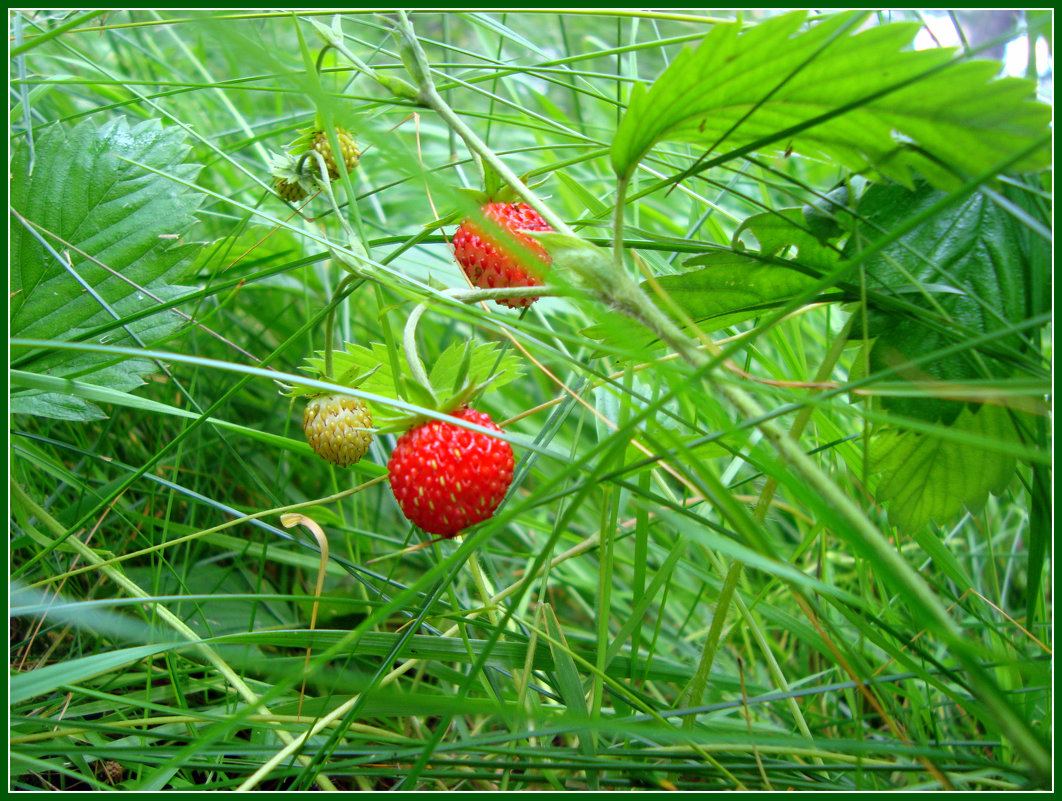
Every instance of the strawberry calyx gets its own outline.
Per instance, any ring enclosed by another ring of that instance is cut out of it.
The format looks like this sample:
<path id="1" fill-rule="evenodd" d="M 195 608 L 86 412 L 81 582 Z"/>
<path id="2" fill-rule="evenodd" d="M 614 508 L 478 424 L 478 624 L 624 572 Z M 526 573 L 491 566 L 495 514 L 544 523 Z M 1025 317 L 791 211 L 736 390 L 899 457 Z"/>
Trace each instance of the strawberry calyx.
<path id="1" fill-rule="evenodd" d="M 284 154 L 268 153 L 270 175 L 274 177 L 274 188 L 281 197 L 290 201 L 298 200 L 315 191 L 322 178 L 317 158 L 313 155 L 316 150 L 324 160 L 329 181 L 336 181 L 340 176 L 339 166 L 333 151 L 327 128 L 316 121 L 314 126 L 299 130 L 296 138 L 287 145 Z M 352 172 L 360 158 L 360 152 L 352 135 L 347 129 L 335 125 L 333 130 L 341 150 L 341 159 L 348 173 Z"/>
<path id="2" fill-rule="evenodd" d="M 346 370 L 336 377 L 329 377 L 325 372 L 323 365 L 323 351 L 317 351 L 318 358 L 311 357 L 300 367 L 312 380 L 326 382 L 340 388 L 358 389 L 372 378 L 383 366 L 382 364 L 360 372 L 352 368 Z M 318 387 L 300 384 L 277 381 L 282 396 L 293 398 L 306 398 L 310 399 L 324 395 L 333 394 L 335 390 L 328 390 Z"/>
<path id="3" fill-rule="evenodd" d="M 269 171 L 274 179 L 274 189 L 283 199 L 294 202 L 300 200 L 317 189 L 312 176 L 299 169 L 299 159 L 291 154 L 287 153 L 281 154 L 269 153 Z"/>

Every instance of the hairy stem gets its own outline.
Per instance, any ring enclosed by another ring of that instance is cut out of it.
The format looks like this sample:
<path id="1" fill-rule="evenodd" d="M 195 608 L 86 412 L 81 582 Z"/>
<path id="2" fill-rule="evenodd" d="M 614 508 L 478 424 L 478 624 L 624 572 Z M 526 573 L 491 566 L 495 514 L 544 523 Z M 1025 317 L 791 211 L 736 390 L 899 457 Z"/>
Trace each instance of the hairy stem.
<path id="1" fill-rule="evenodd" d="M 419 100 L 437 112 L 455 133 L 462 137 L 470 151 L 492 167 L 524 201 L 538 212 L 556 231 L 575 237 L 574 231 L 558 216 L 529 188 L 520 179 L 454 112 L 436 90 L 427 58 L 408 19 L 403 11 L 399 11 L 399 25 L 406 51 L 411 58 L 414 75 L 419 85 Z"/>

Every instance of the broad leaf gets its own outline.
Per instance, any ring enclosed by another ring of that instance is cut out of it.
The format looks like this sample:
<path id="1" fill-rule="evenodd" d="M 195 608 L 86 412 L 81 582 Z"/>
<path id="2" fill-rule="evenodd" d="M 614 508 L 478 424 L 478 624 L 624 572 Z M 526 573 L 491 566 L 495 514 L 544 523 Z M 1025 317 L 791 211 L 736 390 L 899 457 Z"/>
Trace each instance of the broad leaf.
<path id="1" fill-rule="evenodd" d="M 922 394 L 879 397 L 881 407 L 892 413 L 944 424 L 970 438 L 958 441 L 888 426 L 872 432 L 868 455 L 877 501 L 888 505 L 891 522 L 910 531 L 931 521 L 943 522 L 965 509 L 979 509 L 990 492 L 1001 493 L 1015 472 L 1016 460 L 1008 448 L 1024 442 L 1015 425 L 1017 413 L 1001 407 L 946 399 L 949 384 L 989 380 L 1003 387 L 1012 376 L 1036 369 L 1036 362 L 1027 360 L 1031 345 L 1014 329 L 1038 309 L 1033 299 L 1048 294 L 1049 275 L 1034 266 L 1044 261 L 1050 245 L 1035 229 L 1047 227 L 1033 203 L 1022 209 L 1025 193 L 1009 185 L 999 200 L 980 193 L 929 217 L 926 222 L 864 262 L 867 284 L 881 298 L 897 291 L 910 307 L 906 310 L 891 309 L 873 301 L 866 360 L 871 373 L 893 369 Z M 946 196 L 921 182 L 913 192 L 895 185 L 870 187 L 860 203 L 857 228 L 845 248 L 845 256 L 855 256 L 863 245 L 917 217 Z M 946 349 L 989 334 L 987 344 L 975 349 L 946 353 Z M 1009 212 L 999 204 L 1012 202 Z"/>
<path id="2" fill-rule="evenodd" d="M 720 249 L 686 260 L 683 266 L 703 269 L 659 277 L 641 287 L 650 296 L 654 291 L 653 282 L 667 294 L 667 301 L 659 303 L 664 308 L 677 307 L 704 332 L 709 333 L 766 314 L 807 289 L 839 261 L 839 250 L 820 242 L 808 225 L 800 208 L 785 208 L 751 216 L 734 233 L 733 249 Z M 584 331 L 588 337 L 607 340 L 615 339 L 628 347 L 648 346 L 655 338 L 650 334 L 630 330 L 629 323 L 621 323 L 618 327 L 606 322 Z M 754 241 L 746 245 L 742 234 L 750 234 Z"/>
<path id="3" fill-rule="evenodd" d="M 876 431 L 870 441 L 868 453 L 869 468 L 876 481 L 876 501 L 887 506 L 890 523 L 908 531 L 918 530 L 931 521 L 943 522 L 956 516 L 965 508 L 975 513 L 985 504 L 989 492 L 1000 494 L 1005 490 L 1015 472 L 1016 460 L 1002 451 L 1008 442 L 1019 441 L 1009 411 L 999 406 L 983 405 L 976 413 L 965 408 L 950 427 L 970 435 L 970 442 L 952 441 L 913 431 L 890 428 Z M 996 448 L 986 448 L 978 439 L 995 441 Z"/>
<path id="4" fill-rule="evenodd" d="M 150 345 L 172 334 L 183 322 L 173 310 L 150 314 L 150 309 L 192 290 L 175 284 L 187 274 L 189 261 L 200 246 L 180 242 L 193 223 L 200 197 L 166 175 L 190 182 L 200 167 L 183 163 L 188 150 L 181 129 L 164 129 L 153 119 L 130 128 L 123 117 L 98 127 L 89 120 L 71 129 L 58 124 L 46 129 L 36 142 L 36 162 L 30 176 L 28 150 L 20 141 L 15 147 L 11 164 L 11 335 L 24 338 L 102 342 L 119 346 Z M 67 377 L 120 391 L 132 390 L 159 368 L 151 361 L 65 351 L 17 359 L 21 369 L 57 377 Z M 12 396 L 11 411 L 78 420 L 105 417 L 100 407 L 82 397 L 31 391 Z"/>
<path id="5" fill-rule="evenodd" d="M 897 291 L 904 302 L 915 306 L 917 311 L 894 312 L 876 302 L 869 362 L 871 372 L 896 368 L 902 377 L 924 384 L 928 397 L 893 397 L 882 400 L 885 409 L 931 421 L 952 422 L 961 411 L 961 403 L 932 397 L 936 383 L 988 378 L 1006 379 L 1014 372 L 1014 357 L 1022 351 L 1023 340 L 1007 330 L 1026 318 L 1026 295 L 1030 265 L 1023 225 L 983 194 L 976 194 L 927 221 L 865 262 L 868 289 L 881 299 Z M 861 248 L 923 212 L 946 196 L 921 182 L 913 193 L 898 185 L 873 185 L 859 203 L 859 224 L 844 250 L 845 256 L 855 256 Z M 911 360 L 928 356 L 971 337 L 995 331 L 999 336 L 989 347 L 932 358 L 914 367 L 903 367 Z"/>
<path id="6" fill-rule="evenodd" d="M 613 141 L 611 159 L 618 176 L 629 177 L 640 160 L 661 140 L 687 142 L 719 154 L 747 146 L 784 148 L 836 162 L 858 172 L 872 168 L 884 177 L 909 185 L 912 171 L 928 177 L 935 185 L 952 189 L 966 178 L 999 168 L 1001 163 L 1043 143 L 1008 169 L 1030 171 L 1050 164 L 1048 139 L 1051 108 L 1035 101 L 1035 82 L 1014 78 L 997 79 L 998 62 L 954 60 L 954 49 L 906 50 L 920 28 L 915 22 L 878 25 L 856 33 L 866 12 L 845 12 L 830 16 L 801 31 L 808 12 L 798 11 L 762 22 L 742 33 L 738 24 L 717 25 L 695 50 L 685 49 L 648 89 L 636 84 Z"/>

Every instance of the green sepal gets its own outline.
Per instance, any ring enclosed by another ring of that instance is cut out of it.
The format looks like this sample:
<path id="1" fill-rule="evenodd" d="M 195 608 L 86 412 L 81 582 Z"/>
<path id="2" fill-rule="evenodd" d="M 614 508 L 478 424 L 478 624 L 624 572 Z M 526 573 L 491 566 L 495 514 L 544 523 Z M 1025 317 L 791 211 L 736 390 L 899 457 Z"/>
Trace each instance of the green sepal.
<path id="1" fill-rule="evenodd" d="M 493 200 L 496 200 L 503 188 L 509 189 L 501 176 L 491 164 L 485 160 L 481 159 L 477 156 L 479 162 L 481 167 L 484 179 L 484 190 L 487 197 Z"/>
<path id="2" fill-rule="evenodd" d="M 449 413 L 468 404 L 489 389 L 495 389 L 518 378 L 521 374 L 519 358 L 511 353 L 501 354 L 498 343 L 472 343 L 466 339 L 453 343 L 434 359 L 428 387 L 404 373 L 396 377 L 402 396 L 411 403 L 428 410 Z M 375 401 L 367 399 L 372 413 L 382 432 L 400 432 L 429 418 L 424 415 L 398 411 L 385 401 L 396 394 L 396 383 L 387 346 L 381 343 L 371 343 L 369 347 L 348 343 L 332 352 L 333 379 L 326 378 L 324 370 L 324 351 L 316 351 L 299 368 L 312 378 L 380 397 Z M 278 382 L 282 395 L 292 398 L 323 395 L 322 389 L 302 384 Z"/>
<path id="3" fill-rule="evenodd" d="M 290 153 L 280 154 L 268 153 L 270 176 L 286 181 L 291 184 L 297 184 L 309 195 L 317 189 L 314 179 L 304 171 L 299 169 L 299 159 Z"/>
<path id="4" fill-rule="evenodd" d="M 319 122 L 316 118 L 314 124 L 311 126 L 297 130 L 298 136 L 285 146 L 287 152 L 293 156 L 300 156 L 311 150 L 315 134 L 322 129 Z"/>
<path id="5" fill-rule="evenodd" d="M 412 402 L 426 408 L 435 408 L 438 404 L 438 400 L 431 388 L 425 386 L 411 377 L 412 376 L 402 375 L 402 384 L 405 396 Z"/>
<path id="6" fill-rule="evenodd" d="M 394 394 L 394 380 L 386 346 L 375 342 L 368 348 L 352 343 L 346 343 L 343 348 L 334 350 L 332 356 L 332 370 L 334 378 L 326 377 L 324 351 L 317 351 L 306 359 L 299 368 L 313 380 L 326 381 L 341 387 L 356 389 L 385 398 Z M 291 398 L 316 396 L 324 392 L 319 388 L 297 383 L 276 382 L 280 385 L 280 394 Z M 374 416 L 387 416 L 389 409 L 378 402 L 369 402 Z"/>
<path id="7" fill-rule="evenodd" d="M 523 202 L 520 197 L 500 176 L 488 163 L 482 162 L 485 178 L 486 188 L 482 190 L 463 186 L 450 186 L 451 192 L 459 198 L 459 207 L 452 212 L 424 226 L 430 230 L 462 221 L 467 218 L 472 209 L 481 208 L 490 203 L 514 203 Z M 545 177 L 531 184 L 528 173 L 518 178 L 531 190 L 545 183 L 549 179 Z"/>
<path id="8" fill-rule="evenodd" d="M 402 99 L 409 100 L 422 107 L 429 107 L 421 98 L 417 88 L 404 80 L 395 76 L 375 72 L 373 76 L 380 85 L 387 89 L 396 97 Z"/>

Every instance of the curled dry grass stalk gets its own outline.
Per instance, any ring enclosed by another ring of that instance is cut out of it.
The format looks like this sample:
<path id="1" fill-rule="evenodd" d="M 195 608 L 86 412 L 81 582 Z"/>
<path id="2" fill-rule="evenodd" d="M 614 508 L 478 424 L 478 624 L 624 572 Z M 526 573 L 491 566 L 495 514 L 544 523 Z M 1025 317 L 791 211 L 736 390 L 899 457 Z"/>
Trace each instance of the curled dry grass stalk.
<path id="1" fill-rule="evenodd" d="M 1028 76 L 1044 78 L 1044 14 L 703 14 L 615 11 L 346 13 L 129 11 L 13 13 L 11 364 L 11 789 L 633 790 L 994 790 L 1050 787 L 1052 609 L 1049 532 L 1050 215 L 1041 108 L 976 60 L 1011 42 L 1029 44 Z M 430 540 L 406 522 L 387 486 L 386 461 L 404 422 L 438 416 L 464 383 L 483 385 L 473 403 L 499 422 L 517 457 L 513 486 L 495 515 L 453 539 Z M 457 223 L 501 185 L 548 220 L 552 269 L 527 310 L 500 308 L 506 288 L 469 289 L 448 244 Z M 303 396 L 328 392 L 366 400 L 378 428 L 367 456 L 345 470 L 317 458 L 301 436 Z M 291 203 L 274 193 L 269 158 L 318 129 L 336 146 L 339 126 L 354 133 L 361 161 L 332 180 L 320 154 L 294 155 L 284 166 L 314 189 Z M 940 93 L 950 74 L 949 128 L 911 99 Z M 888 57 L 903 81 L 884 87 L 859 69 Z M 972 100 L 978 91 L 1009 112 L 1006 137 Z M 939 42 L 960 30 L 965 51 L 943 56 Z M 961 146 L 976 124 L 984 146 Z M 800 91 L 817 111 L 800 118 Z"/>

